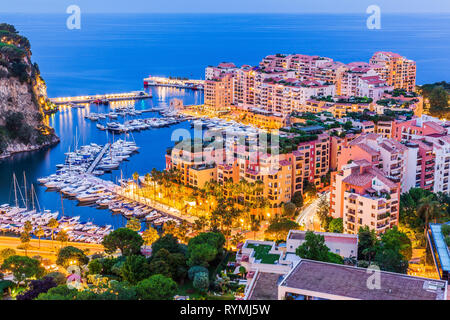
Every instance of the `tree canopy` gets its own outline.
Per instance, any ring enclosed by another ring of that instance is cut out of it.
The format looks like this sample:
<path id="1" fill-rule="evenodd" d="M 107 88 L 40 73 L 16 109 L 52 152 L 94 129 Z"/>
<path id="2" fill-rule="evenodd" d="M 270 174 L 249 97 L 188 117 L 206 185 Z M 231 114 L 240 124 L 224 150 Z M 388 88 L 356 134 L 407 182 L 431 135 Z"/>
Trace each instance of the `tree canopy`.
<path id="1" fill-rule="evenodd" d="M 103 240 L 102 245 L 104 246 L 107 253 L 114 253 L 118 248 L 123 255 L 127 256 L 140 253 L 140 249 L 144 242 L 141 236 L 135 231 L 131 230 L 127 228 L 120 228 L 115 230 L 106 236 Z"/>

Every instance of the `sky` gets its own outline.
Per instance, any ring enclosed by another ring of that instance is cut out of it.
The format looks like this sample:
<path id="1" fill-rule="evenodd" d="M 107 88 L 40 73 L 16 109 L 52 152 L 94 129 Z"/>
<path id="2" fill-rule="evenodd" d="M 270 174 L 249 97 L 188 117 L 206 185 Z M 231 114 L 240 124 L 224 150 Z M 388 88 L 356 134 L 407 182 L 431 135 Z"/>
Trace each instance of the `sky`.
<path id="1" fill-rule="evenodd" d="M 383 13 L 450 13 L 450 0 L 222 0 L 113 0 L 0 0 L 0 13 L 64 13 L 69 5 L 78 5 L 83 13 L 358 13 L 365 12 L 369 5 L 378 5 Z"/>

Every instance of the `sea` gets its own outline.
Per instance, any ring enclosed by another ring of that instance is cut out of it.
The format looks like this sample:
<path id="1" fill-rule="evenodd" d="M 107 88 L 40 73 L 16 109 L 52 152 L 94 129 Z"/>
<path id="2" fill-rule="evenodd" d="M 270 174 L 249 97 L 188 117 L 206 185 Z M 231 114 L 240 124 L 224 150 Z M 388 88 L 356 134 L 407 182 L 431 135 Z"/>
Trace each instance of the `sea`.
<path id="1" fill-rule="evenodd" d="M 298 53 L 330 57 L 340 62 L 367 61 L 375 51 L 393 51 L 417 61 L 417 83 L 422 84 L 450 80 L 450 14 L 382 14 L 381 29 L 367 29 L 367 14 L 134 14 L 81 14 L 81 29 L 68 30 L 66 23 L 68 14 L 0 14 L 0 22 L 12 23 L 31 43 L 33 62 L 38 63 L 42 76 L 46 80 L 49 97 L 55 97 L 126 92 L 143 89 L 143 78 L 150 75 L 203 79 L 205 67 L 227 61 L 239 66 L 244 64 L 257 65 L 264 56 L 277 53 Z M 46 191 L 44 187 L 38 185 L 36 179 L 55 172 L 56 164 L 64 162 L 64 154 L 72 146 L 92 143 L 103 144 L 112 139 L 105 132 L 97 129 L 94 122 L 83 118 L 88 112 L 106 112 L 108 107 L 92 105 L 83 109 L 66 108 L 50 116 L 48 121 L 62 140 L 58 145 L 38 151 L 18 154 L 0 161 L 0 203 L 15 202 L 12 178 L 14 172 L 23 188 L 25 175 L 28 191 L 31 183 L 35 185 L 40 206 L 46 209 L 57 210 L 67 216 L 81 216 L 81 221 L 92 221 L 98 224 L 110 224 L 117 228 L 126 223 L 121 216 L 114 216 L 107 210 L 77 206 L 76 201 L 61 198 L 60 194 Z M 190 130 L 190 123 L 184 122 L 168 128 L 155 129 L 134 133 L 132 137 L 141 148 L 139 153 L 121 165 L 121 174 L 129 178 L 135 171 L 143 175 L 153 168 L 164 169 L 166 149 L 174 144 L 172 133 L 179 128 Z M 167 106 L 173 98 L 183 99 L 184 104 L 202 104 L 203 94 L 198 91 L 169 88 L 149 88 L 154 98 L 135 102 L 137 109 Z M 112 180 L 116 179 L 119 171 L 102 176 Z M 148 117 L 158 114 L 144 114 Z"/>

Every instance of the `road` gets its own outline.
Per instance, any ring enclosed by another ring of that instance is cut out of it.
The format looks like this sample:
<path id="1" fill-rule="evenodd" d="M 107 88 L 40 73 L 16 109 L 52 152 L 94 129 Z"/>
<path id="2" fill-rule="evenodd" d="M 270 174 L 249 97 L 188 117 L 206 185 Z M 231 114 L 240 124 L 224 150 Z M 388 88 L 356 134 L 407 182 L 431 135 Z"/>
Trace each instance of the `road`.
<path id="1" fill-rule="evenodd" d="M 61 243 L 57 241 L 52 242 L 51 240 L 41 240 L 39 249 L 39 243 L 37 239 L 32 239 L 30 242 L 31 247 L 27 251 L 28 256 L 32 257 L 38 255 L 44 258 L 47 258 L 51 260 L 56 260 L 56 254 L 61 247 Z M 17 249 L 17 247 L 21 245 L 20 239 L 15 237 L 0 236 L 0 250 L 7 248 L 15 249 L 18 254 L 23 255 L 26 253 L 23 249 Z M 73 246 L 78 248 L 82 250 L 89 249 L 89 255 L 96 253 L 102 253 L 104 250 L 103 246 L 99 244 L 93 244 L 74 242 L 67 242 L 62 246 Z"/>
<path id="2" fill-rule="evenodd" d="M 315 216 L 321 197 L 326 197 L 329 201 L 330 194 L 329 192 L 325 192 L 324 194 L 320 196 L 311 203 L 306 206 L 306 207 L 302 209 L 296 219 L 296 222 L 301 225 L 305 226 L 306 231 L 311 229 L 314 230 L 314 220 Z"/>

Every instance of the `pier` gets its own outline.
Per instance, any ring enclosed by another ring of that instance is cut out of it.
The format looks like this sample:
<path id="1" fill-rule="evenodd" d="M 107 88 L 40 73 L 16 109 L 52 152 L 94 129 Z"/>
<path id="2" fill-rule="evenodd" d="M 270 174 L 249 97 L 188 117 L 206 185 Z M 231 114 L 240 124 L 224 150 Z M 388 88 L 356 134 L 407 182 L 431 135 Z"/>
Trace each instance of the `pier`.
<path id="1" fill-rule="evenodd" d="M 88 174 L 91 174 L 95 169 L 99 162 L 103 157 L 105 153 L 108 149 L 110 147 L 110 143 L 107 143 L 100 152 L 92 163 L 89 167 L 87 171 Z"/>
<path id="2" fill-rule="evenodd" d="M 88 103 L 93 103 L 97 102 L 106 103 L 113 101 L 130 100 L 149 99 L 153 96 L 143 91 L 135 91 L 127 93 L 119 93 L 96 95 L 78 96 L 70 97 L 66 97 L 50 98 L 50 101 L 58 105 L 62 105 Z"/>
<path id="3" fill-rule="evenodd" d="M 152 86 L 171 87 L 186 89 L 199 90 L 204 90 L 204 80 L 184 79 L 169 78 L 161 77 L 154 77 L 150 76 L 150 77 L 144 79 L 144 87 Z"/>

